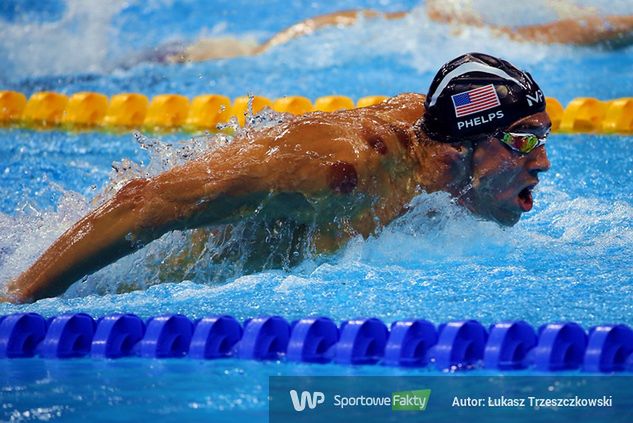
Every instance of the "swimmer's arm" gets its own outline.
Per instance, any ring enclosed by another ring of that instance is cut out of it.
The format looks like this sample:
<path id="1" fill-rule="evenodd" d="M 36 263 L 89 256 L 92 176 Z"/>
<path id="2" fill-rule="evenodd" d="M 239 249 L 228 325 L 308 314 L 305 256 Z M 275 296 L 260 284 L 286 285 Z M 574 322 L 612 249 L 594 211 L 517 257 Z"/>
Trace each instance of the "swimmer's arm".
<path id="1" fill-rule="evenodd" d="M 134 247 L 128 235 L 132 236 L 140 231 L 138 220 L 143 210 L 143 199 L 150 181 L 138 179 L 132 181 L 125 186 L 110 200 L 80 220 L 53 243 L 33 265 L 8 285 L 8 297 L 17 302 L 27 302 L 63 293 L 74 281 L 133 251 Z"/>
<path id="2" fill-rule="evenodd" d="M 278 33 L 256 49 L 256 53 L 261 53 L 273 47 L 286 43 L 292 39 L 310 34 L 318 29 L 329 26 L 350 26 L 356 23 L 360 18 L 371 19 L 379 17 L 387 19 L 399 19 L 405 16 L 407 12 L 394 12 L 382 13 L 369 9 L 355 10 L 336 12 L 311 18 L 293 25 Z"/>
<path id="3" fill-rule="evenodd" d="M 304 192 L 327 186 L 324 178 L 319 177 L 318 162 L 310 163 L 295 161 L 283 154 L 267 156 L 266 149 L 241 153 L 241 148 L 234 148 L 171 170 L 154 178 L 133 180 L 126 185 L 110 200 L 79 221 L 50 246 L 34 264 L 8 286 L 7 297 L 16 302 L 26 302 L 61 294 L 75 281 L 102 268 L 172 230 L 189 229 L 226 221 L 253 207 L 272 190 L 293 190 Z"/>
<path id="4" fill-rule="evenodd" d="M 449 24 L 458 24 L 474 26 L 488 27 L 518 41 L 580 45 L 588 45 L 604 43 L 626 44 L 630 43 L 633 36 L 633 16 L 598 16 L 598 12 L 592 8 L 579 6 L 570 1 L 556 1 L 550 2 L 550 6 L 559 17 L 559 19 L 550 23 L 514 27 L 493 25 L 485 22 L 470 2 L 449 3 L 439 0 L 426 0 L 426 14 L 433 20 Z"/>
<path id="5" fill-rule="evenodd" d="M 371 10 L 352 10 L 332 13 L 304 20 L 287 28 L 276 34 L 262 44 L 257 45 L 251 40 L 239 40 L 231 37 L 211 38 L 201 39 L 187 47 L 182 51 L 167 57 L 167 61 L 174 62 L 192 62 L 241 56 L 248 56 L 262 53 L 273 47 L 284 44 L 293 39 L 310 34 L 321 28 L 329 26 L 350 26 L 354 24 L 362 17 L 367 19 L 381 17 L 388 19 L 398 19 L 405 16 L 407 12 L 399 12 L 381 13 Z"/>
<path id="6" fill-rule="evenodd" d="M 569 2 L 552 3 L 552 7 L 559 7 L 558 15 L 562 18 L 550 23 L 515 27 L 493 26 L 485 23 L 469 3 L 462 4 L 457 8 L 445 2 L 434 0 L 427 0 L 426 11 L 431 20 L 448 23 L 457 23 L 475 26 L 488 26 L 513 38 L 520 41 L 585 45 L 613 42 L 617 44 L 629 44 L 633 39 L 633 15 L 625 16 L 598 16 L 592 8 L 581 7 Z M 292 26 L 274 36 L 255 50 L 255 55 L 270 48 L 287 42 L 292 39 L 309 34 L 320 28 L 327 26 L 352 26 L 362 17 L 366 19 L 380 17 L 387 19 L 400 19 L 406 16 L 408 12 L 381 13 L 368 9 L 339 12 L 308 19 Z"/>
<path id="7" fill-rule="evenodd" d="M 501 28 L 502 31 L 514 39 L 537 42 L 582 45 L 588 45 L 612 42 L 618 44 L 629 44 L 633 33 L 633 15 L 629 16 L 609 16 L 605 17 L 593 16 L 588 16 L 576 19 L 565 19 L 546 24 L 525 26 L 516 28 Z"/>

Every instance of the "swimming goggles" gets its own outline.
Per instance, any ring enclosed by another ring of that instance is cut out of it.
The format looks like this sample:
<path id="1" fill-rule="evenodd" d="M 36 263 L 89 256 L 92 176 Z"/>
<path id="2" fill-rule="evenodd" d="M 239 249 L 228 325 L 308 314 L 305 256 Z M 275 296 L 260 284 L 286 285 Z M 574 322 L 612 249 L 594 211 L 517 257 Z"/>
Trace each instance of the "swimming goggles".
<path id="1" fill-rule="evenodd" d="M 521 154 L 528 154 L 536 148 L 545 144 L 549 131 L 544 136 L 540 138 L 534 134 L 528 133 L 506 132 L 501 131 L 495 135 L 495 138 L 499 139 L 502 143 L 506 145 L 511 149 Z"/>

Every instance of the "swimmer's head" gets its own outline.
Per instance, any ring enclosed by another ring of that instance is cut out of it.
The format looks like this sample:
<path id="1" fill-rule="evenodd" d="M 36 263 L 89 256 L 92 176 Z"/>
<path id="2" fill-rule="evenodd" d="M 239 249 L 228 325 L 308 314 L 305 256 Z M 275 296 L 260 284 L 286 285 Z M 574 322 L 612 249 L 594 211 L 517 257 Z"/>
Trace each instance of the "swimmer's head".
<path id="1" fill-rule="evenodd" d="M 499 129 L 503 129 L 522 118 L 545 111 L 545 99 L 542 92 L 529 73 L 521 71 L 508 62 L 482 53 L 470 53 L 461 56 L 445 64 L 438 72 L 432 82 L 425 103 L 425 111 L 421 124 L 427 135 L 433 139 L 446 142 L 458 142 L 469 139 L 474 139 L 493 134 Z"/>
<path id="2" fill-rule="evenodd" d="M 477 215 L 507 226 L 516 224 L 523 213 L 530 211 L 533 205 L 532 190 L 539 183 L 538 174 L 548 170 L 550 166 L 544 144 L 551 125 L 549 117 L 545 111 L 545 100 L 541 91 L 530 75 L 507 62 L 481 53 L 470 53 L 462 56 L 448 63 L 441 68 L 432 83 L 425 101 L 426 111 L 420 123 L 427 138 L 436 142 L 436 150 L 443 151 L 442 161 L 450 164 L 447 180 L 452 180 L 442 188 L 454 195 L 460 203 Z"/>

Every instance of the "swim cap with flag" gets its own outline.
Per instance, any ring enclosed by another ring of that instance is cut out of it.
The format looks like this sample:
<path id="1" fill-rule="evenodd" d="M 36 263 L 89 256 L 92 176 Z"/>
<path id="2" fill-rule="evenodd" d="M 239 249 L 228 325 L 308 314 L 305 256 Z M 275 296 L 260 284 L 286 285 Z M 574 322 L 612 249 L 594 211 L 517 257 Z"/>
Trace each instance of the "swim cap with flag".
<path id="1" fill-rule="evenodd" d="M 431 84 L 425 102 L 425 111 L 422 122 L 422 127 L 431 138 L 448 142 L 460 141 L 465 138 L 494 133 L 496 130 L 504 128 L 519 119 L 545 110 L 545 98 L 539 87 L 529 73 L 521 71 L 507 61 L 480 53 L 470 53 L 461 56 L 447 63 L 439 70 Z"/>

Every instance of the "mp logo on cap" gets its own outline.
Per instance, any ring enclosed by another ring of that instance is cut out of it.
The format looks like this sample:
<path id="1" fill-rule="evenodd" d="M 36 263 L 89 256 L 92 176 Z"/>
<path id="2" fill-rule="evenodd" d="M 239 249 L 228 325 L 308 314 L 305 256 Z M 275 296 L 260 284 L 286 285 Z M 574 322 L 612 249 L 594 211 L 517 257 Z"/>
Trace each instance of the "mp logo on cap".
<path id="1" fill-rule="evenodd" d="M 532 107 L 534 104 L 538 104 L 543 102 L 544 98 L 543 94 L 541 90 L 537 90 L 534 95 L 526 94 L 526 98 L 528 103 L 528 106 Z"/>

